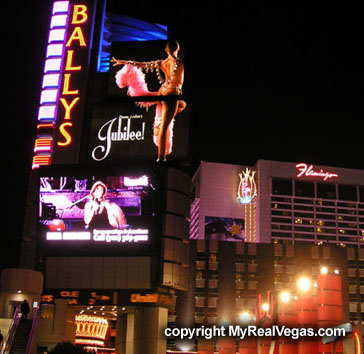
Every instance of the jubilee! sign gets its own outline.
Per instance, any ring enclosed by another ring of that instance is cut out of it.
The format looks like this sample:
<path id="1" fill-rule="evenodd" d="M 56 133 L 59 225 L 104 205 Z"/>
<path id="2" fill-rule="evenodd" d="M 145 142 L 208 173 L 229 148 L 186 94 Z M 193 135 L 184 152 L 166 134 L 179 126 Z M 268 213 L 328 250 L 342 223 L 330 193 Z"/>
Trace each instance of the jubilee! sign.
<path id="1" fill-rule="evenodd" d="M 32 168 L 57 163 L 76 163 L 78 159 L 82 122 L 84 99 L 88 70 L 93 12 L 93 7 L 84 2 L 54 1 L 52 9 L 42 84 L 40 103 L 38 113 L 38 120 Z"/>

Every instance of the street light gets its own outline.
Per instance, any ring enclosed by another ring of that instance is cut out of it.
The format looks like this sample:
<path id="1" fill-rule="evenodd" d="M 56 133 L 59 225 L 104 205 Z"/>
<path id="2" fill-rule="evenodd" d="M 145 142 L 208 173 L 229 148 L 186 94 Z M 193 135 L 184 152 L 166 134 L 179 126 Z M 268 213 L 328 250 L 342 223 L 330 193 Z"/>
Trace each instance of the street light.
<path id="1" fill-rule="evenodd" d="M 253 319 L 253 317 L 251 313 L 247 311 L 242 311 L 239 315 L 239 317 L 240 321 L 244 324 L 249 324 Z"/>
<path id="2" fill-rule="evenodd" d="M 289 302 L 291 298 L 291 294 L 290 293 L 286 291 L 282 291 L 279 295 L 279 298 L 282 303 L 287 303 Z"/>
<path id="3" fill-rule="evenodd" d="M 327 275 L 328 273 L 328 268 L 326 266 L 322 266 L 324 267 L 321 267 L 320 272 L 322 275 Z"/>
<path id="4" fill-rule="evenodd" d="M 302 276 L 304 277 L 299 278 L 297 284 L 299 290 L 303 292 L 308 292 L 306 291 L 310 290 L 312 283 L 311 285 L 311 281 L 308 277 Z"/>

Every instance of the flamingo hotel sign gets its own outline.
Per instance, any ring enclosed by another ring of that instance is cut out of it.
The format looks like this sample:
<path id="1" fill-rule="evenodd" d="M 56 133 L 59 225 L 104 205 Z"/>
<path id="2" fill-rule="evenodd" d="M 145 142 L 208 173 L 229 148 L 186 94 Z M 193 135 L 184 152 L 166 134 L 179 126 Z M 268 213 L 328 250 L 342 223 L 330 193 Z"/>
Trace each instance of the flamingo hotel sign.
<path id="1" fill-rule="evenodd" d="M 257 187 L 255 181 L 255 177 L 256 171 L 252 171 L 247 168 L 246 169 L 246 170 L 239 173 L 240 180 L 238 188 L 237 197 L 238 201 L 242 204 L 247 204 L 251 203 L 253 199 L 257 196 Z"/>
<path id="2" fill-rule="evenodd" d="M 338 178 L 339 176 L 337 173 L 333 172 L 327 171 L 321 168 L 319 169 L 315 169 L 313 165 L 309 165 L 305 163 L 300 163 L 295 165 L 298 171 L 297 176 L 298 178 L 309 177 L 314 177 L 323 179 L 325 181 L 329 180 L 333 178 Z"/>

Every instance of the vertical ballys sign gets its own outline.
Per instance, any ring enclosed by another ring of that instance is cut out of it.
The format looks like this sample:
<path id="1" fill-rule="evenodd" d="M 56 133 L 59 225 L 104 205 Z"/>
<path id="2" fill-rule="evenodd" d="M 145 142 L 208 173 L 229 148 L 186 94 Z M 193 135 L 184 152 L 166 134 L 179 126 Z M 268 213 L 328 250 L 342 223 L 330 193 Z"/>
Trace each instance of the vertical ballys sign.
<path id="1" fill-rule="evenodd" d="M 78 162 L 85 92 L 88 70 L 94 9 L 92 3 L 75 1 L 54 1 L 52 9 L 44 69 L 38 117 L 37 134 L 34 147 L 34 154 L 32 168 L 36 168 L 42 165 L 59 164 L 63 163 L 72 164 Z"/>

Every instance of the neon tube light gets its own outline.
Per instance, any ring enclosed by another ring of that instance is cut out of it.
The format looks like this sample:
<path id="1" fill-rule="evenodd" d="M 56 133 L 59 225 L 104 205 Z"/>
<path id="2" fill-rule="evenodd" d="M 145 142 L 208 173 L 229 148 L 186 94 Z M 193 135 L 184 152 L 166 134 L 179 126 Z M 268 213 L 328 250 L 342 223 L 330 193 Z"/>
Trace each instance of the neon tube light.
<path id="1" fill-rule="evenodd" d="M 34 154 L 32 164 L 32 169 L 37 168 L 43 165 L 49 165 L 51 162 L 51 157 L 53 146 L 53 139 L 49 138 L 50 133 L 50 129 L 54 129 L 57 114 L 58 100 L 61 80 L 60 79 L 64 58 L 66 37 L 68 26 L 70 11 L 70 1 L 54 1 L 52 9 L 52 15 L 50 21 L 48 37 L 48 43 L 44 65 L 44 73 L 42 81 L 42 90 L 40 100 L 40 105 L 38 111 L 38 119 L 42 124 L 37 124 L 37 136 L 34 145 Z"/>

